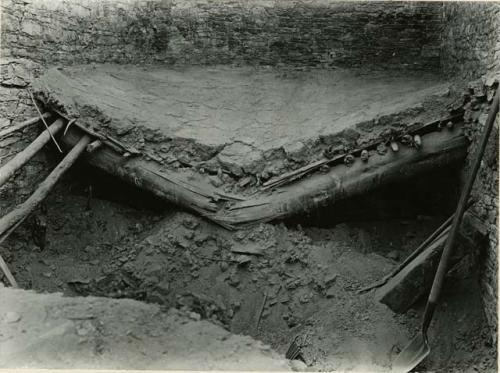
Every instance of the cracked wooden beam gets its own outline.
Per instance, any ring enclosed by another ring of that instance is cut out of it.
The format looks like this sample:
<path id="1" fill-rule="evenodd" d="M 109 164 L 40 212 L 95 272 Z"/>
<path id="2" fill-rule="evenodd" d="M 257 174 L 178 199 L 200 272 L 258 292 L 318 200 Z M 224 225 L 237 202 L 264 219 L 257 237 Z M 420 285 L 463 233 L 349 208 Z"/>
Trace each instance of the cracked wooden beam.
<path id="1" fill-rule="evenodd" d="M 259 195 L 245 201 L 235 203 L 228 208 L 217 212 L 212 219 L 234 226 L 244 226 L 249 224 L 266 222 L 278 219 L 283 219 L 296 214 L 313 210 L 319 207 L 332 204 L 339 200 L 367 193 L 374 189 L 386 184 L 420 175 L 433 169 L 445 167 L 464 159 L 466 155 L 468 142 L 461 130 L 461 126 L 457 125 L 451 130 L 436 132 L 431 132 L 421 136 L 422 145 L 419 149 L 402 145 L 397 152 L 389 150 L 384 154 L 373 153 L 367 162 L 363 162 L 360 158 L 355 158 L 353 163 L 349 165 L 341 164 L 334 166 L 327 172 L 323 174 L 319 173 L 277 189 L 273 192 Z"/>
<path id="2" fill-rule="evenodd" d="M 432 132 L 422 135 L 422 146 L 418 149 L 408 146 L 401 146 L 396 153 L 389 149 L 385 154 L 372 153 L 367 163 L 356 157 L 351 165 L 339 164 L 334 166 L 326 173 L 317 173 L 270 192 L 264 192 L 247 199 L 231 196 L 203 181 L 201 174 L 196 180 L 176 171 L 163 169 L 158 165 L 139 156 L 128 158 L 107 146 L 103 146 L 91 154 L 86 154 L 85 158 L 90 164 L 154 194 L 162 199 L 196 212 L 218 224 L 230 229 L 235 229 L 249 225 L 285 218 L 323 206 L 332 204 L 339 200 L 369 192 L 378 187 L 397 181 L 420 175 L 433 169 L 449 166 L 465 158 L 468 143 L 461 130 L 461 125 L 457 124 L 452 130 L 444 130 L 440 132 Z M 81 135 L 81 129 L 74 125 L 61 140 L 71 147 Z"/>

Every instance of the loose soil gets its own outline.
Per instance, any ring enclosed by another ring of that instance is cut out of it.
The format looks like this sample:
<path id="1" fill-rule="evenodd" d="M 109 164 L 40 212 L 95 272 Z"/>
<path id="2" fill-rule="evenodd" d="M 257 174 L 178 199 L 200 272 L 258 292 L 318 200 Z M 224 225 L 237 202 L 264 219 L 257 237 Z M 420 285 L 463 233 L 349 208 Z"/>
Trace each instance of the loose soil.
<path id="1" fill-rule="evenodd" d="M 263 224 L 249 229 L 230 232 L 188 213 L 174 210 L 162 213 L 95 198 L 88 207 L 87 197 L 72 193 L 56 193 L 47 202 L 46 224 L 47 242 L 43 249 L 36 245 L 37 224 L 27 225 L 11 237 L 2 252 L 22 287 L 40 292 L 62 292 L 67 297 L 1 289 L 3 302 L 0 311 L 4 318 L 1 337 L 4 367 L 20 367 L 33 360 L 33 366 L 58 367 L 68 364 L 76 368 L 111 367 L 117 368 L 214 369 L 291 369 L 283 358 L 294 338 L 301 347 L 300 362 L 293 362 L 294 369 L 365 371 L 387 371 L 392 359 L 418 330 L 422 305 L 418 304 L 405 315 L 398 315 L 373 300 L 373 294 L 357 294 L 356 290 L 380 278 L 387 273 L 445 219 L 444 215 L 352 222 L 322 228 Z M 421 368 L 426 371 L 495 371 L 496 355 L 490 341 L 474 273 L 456 271 L 431 329 L 432 354 Z M 268 344 L 275 352 L 269 351 L 256 339 Z M 132 298 L 138 301 L 108 298 Z"/>

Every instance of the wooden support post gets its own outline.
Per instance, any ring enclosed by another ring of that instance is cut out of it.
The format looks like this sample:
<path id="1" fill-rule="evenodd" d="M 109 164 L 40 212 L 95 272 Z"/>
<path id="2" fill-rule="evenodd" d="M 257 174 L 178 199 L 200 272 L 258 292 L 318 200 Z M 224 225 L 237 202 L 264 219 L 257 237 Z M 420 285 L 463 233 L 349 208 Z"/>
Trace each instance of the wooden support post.
<path id="1" fill-rule="evenodd" d="M 84 135 L 65 157 L 39 186 L 35 192 L 23 203 L 6 215 L 0 219 L 0 237 L 22 219 L 26 218 L 29 214 L 33 212 L 38 205 L 48 194 L 60 178 L 71 166 L 78 158 L 81 153 L 85 150 L 86 146 L 90 143 L 91 139 L 89 135 Z"/>
<path id="2" fill-rule="evenodd" d="M 17 154 L 9 161 L 5 165 L 0 168 L 0 186 L 2 186 L 10 177 L 33 157 L 46 143 L 50 141 L 51 137 L 50 133 L 55 133 L 59 131 L 63 126 L 63 119 L 57 119 L 49 128 L 45 130 L 31 143 L 22 151 Z"/>
<path id="3" fill-rule="evenodd" d="M 34 124 L 40 121 L 41 120 L 39 116 L 38 116 L 27 120 L 21 123 L 12 125 L 8 128 L 4 130 L 0 131 L 0 138 L 6 137 L 7 136 L 26 127 Z M 45 113 L 41 116 L 45 119 L 49 119 L 52 115 L 51 113 Z"/>

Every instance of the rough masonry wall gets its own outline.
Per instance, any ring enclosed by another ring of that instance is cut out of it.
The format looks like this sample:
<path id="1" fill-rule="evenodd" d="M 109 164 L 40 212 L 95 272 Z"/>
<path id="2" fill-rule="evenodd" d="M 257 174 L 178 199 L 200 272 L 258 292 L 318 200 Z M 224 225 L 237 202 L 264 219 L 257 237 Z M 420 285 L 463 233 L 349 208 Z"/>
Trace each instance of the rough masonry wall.
<path id="1" fill-rule="evenodd" d="M 470 121 L 472 143 L 470 149 L 469 164 L 477 148 L 480 133 L 485 124 L 488 108 L 484 103 L 483 93 L 489 93 L 485 100 L 489 100 L 500 79 L 500 3 L 488 3 L 474 2 L 455 3 L 451 2 L 444 5 L 444 18 L 446 26 L 443 33 L 443 48 L 442 55 L 444 72 L 451 78 L 461 79 L 469 90 L 471 100 L 466 106 L 465 118 Z M 498 135 L 499 121 L 498 116 L 473 191 L 474 196 L 478 201 L 474 207 L 473 213 L 480 219 L 488 237 L 488 246 L 481 264 L 483 298 L 487 318 L 492 328 L 492 336 L 496 341 L 497 325 L 497 315 L 498 229 Z"/>
<path id="2" fill-rule="evenodd" d="M 229 0 L 207 1 L 202 0 L 108 1 L 86 0 L 81 1 L 61 0 L 24 1 L 8 0 L 2 2 L 2 47 L 6 56 L 29 59 L 42 64 L 63 64 L 101 62 L 132 63 L 143 62 L 220 64 L 243 63 L 271 65 L 288 64 L 303 66 L 343 66 L 350 67 L 363 65 L 417 69 L 436 69 L 439 65 L 439 38 L 441 27 L 441 7 L 439 3 L 377 2 L 338 2 L 330 0 L 303 1 L 291 0 Z"/>

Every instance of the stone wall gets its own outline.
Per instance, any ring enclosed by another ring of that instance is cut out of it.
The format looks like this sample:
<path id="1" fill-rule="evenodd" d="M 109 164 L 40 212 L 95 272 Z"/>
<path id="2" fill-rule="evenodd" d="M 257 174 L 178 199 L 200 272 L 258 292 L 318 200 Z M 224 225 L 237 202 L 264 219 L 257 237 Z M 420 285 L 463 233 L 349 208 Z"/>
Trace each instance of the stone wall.
<path id="1" fill-rule="evenodd" d="M 2 5 L 2 52 L 4 57 L 26 58 L 41 64 L 62 64 L 102 62 L 131 63 L 158 62 L 164 63 L 213 64 L 244 63 L 267 65 L 289 64 L 303 66 L 356 66 L 363 65 L 417 69 L 436 69 L 439 65 L 439 38 L 441 27 L 440 3 L 398 2 L 338 2 L 330 0 L 303 1 L 291 0 L 220 0 L 216 1 L 188 0 L 127 1 L 69 0 L 3 0 Z"/>
<path id="2" fill-rule="evenodd" d="M 461 3 L 449 2 L 444 5 L 444 20 L 442 62 L 445 74 L 462 82 L 461 88 L 466 88 L 465 118 L 469 122 L 471 145 L 468 161 L 469 165 L 477 147 L 480 131 L 484 126 L 492 96 L 500 78 L 500 3 L 465 2 Z M 478 200 L 472 212 L 479 222 L 479 228 L 489 238 L 481 265 L 481 282 L 487 319 L 492 328 L 492 336 L 496 341 L 497 331 L 497 315 L 498 229 L 498 135 L 499 121 L 498 117 L 486 151 L 473 192 L 474 197 Z"/>

